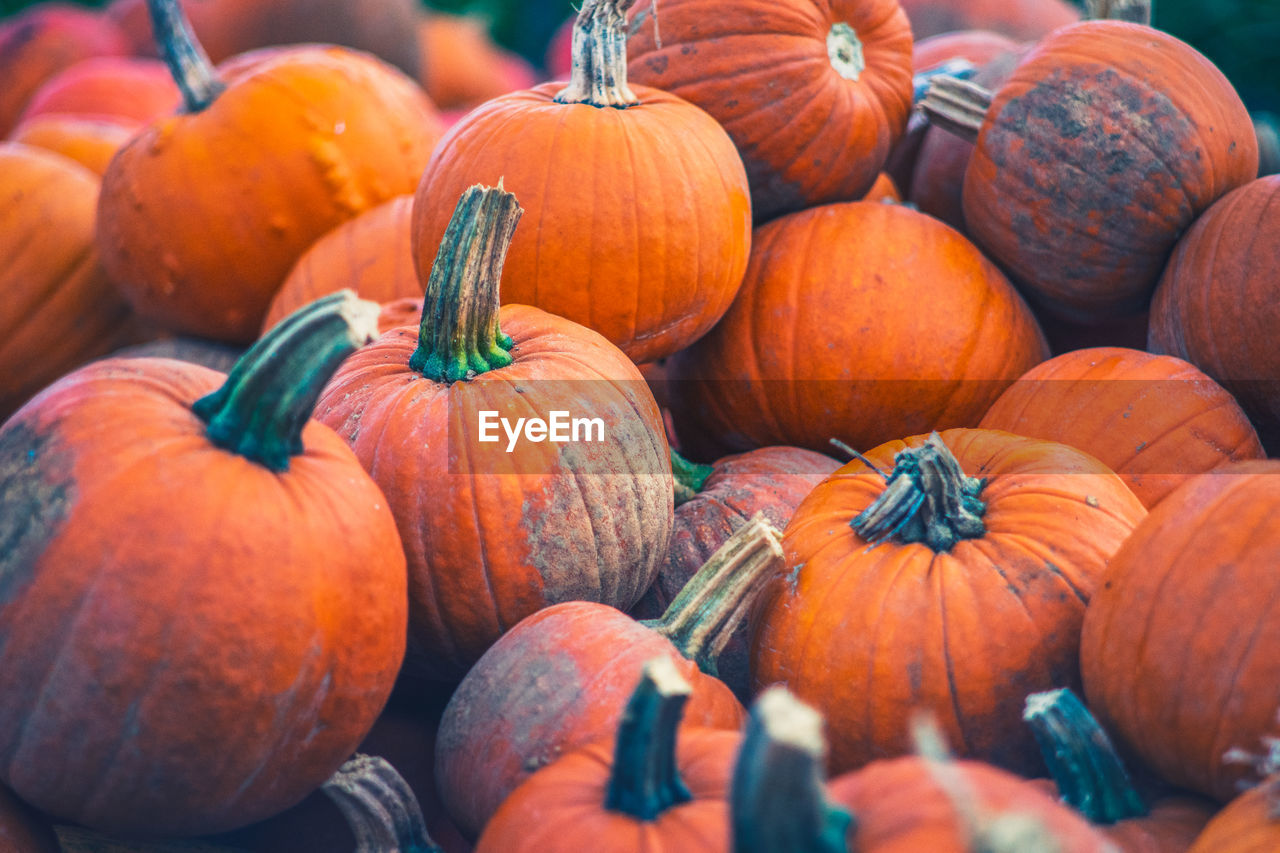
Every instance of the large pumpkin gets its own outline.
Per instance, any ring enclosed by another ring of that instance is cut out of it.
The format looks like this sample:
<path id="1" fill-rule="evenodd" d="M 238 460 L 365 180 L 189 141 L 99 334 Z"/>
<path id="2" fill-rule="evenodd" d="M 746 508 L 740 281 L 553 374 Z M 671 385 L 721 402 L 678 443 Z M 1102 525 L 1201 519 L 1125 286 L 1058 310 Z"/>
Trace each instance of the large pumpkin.
<path id="1" fill-rule="evenodd" d="M 742 157 L 750 181 L 753 210 L 757 222 L 814 205 L 862 198 L 886 163 L 891 146 L 904 131 L 912 99 L 911 28 L 896 0 L 732 0 L 642 0 L 632 12 L 628 72 L 635 81 L 678 95 L 707 111 L 725 128 Z"/>
<path id="2" fill-rule="evenodd" d="M 1280 526 L 1275 523 L 1280 506 L 1280 461 L 1238 462 L 1194 478 L 1165 498 L 1119 550 L 1085 617 L 1080 660 L 1088 702 L 1108 731 L 1170 783 L 1227 802 L 1238 793 L 1237 783 L 1259 781 L 1252 767 L 1227 758 L 1230 750 L 1255 751 L 1267 737 L 1280 737 L 1280 654 L 1280 623 L 1274 617 L 1275 602 L 1280 595 Z"/>
<path id="3" fill-rule="evenodd" d="M 1091 457 L 1069 447 L 990 430 L 953 430 L 889 443 L 868 452 L 865 459 L 890 476 L 889 481 L 857 460 L 829 477 L 797 509 L 783 539 L 787 563 L 764 596 L 753 630 L 752 672 L 758 688 L 778 681 L 828 716 L 834 773 L 908 751 L 906 726 L 913 707 L 933 711 L 958 753 L 1026 773 L 1041 765 L 1030 733 L 1020 729 L 1025 695 L 1059 685 L 1078 685 L 1079 634 L 1085 608 L 1113 554 L 1146 512 L 1120 478 Z"/>
<path id="4" fill-rule="evenodd" d="M 499 183 L 518 195 L 526 212 L 521 231 L 514 237 L 503 274 L 502 301 L 529 304 L 595 329 L 639 364 L 669 355 L 703 335 L 725 312 L 741 284 L 750 245 L 751 211 L 746 176 L 732 142 L 710 116 L 679 98 L 651 88 L 626 86 L 622 10 L 630 0 L 594 0 L 584 5 L 577 24 L 575 75 L 568 84 L 550 83 L 486 102 L 455 125 L 432 157 L 417 192 L 413 213 L 414 243 L 419 270 L 428 270 L 457 198 L 471 183 Z"/>
<path id="5" fill-rule="evenodd" d="M 364 737 L 389 695 L 405 650 L 406 594 L 404 559 L 387 502 L 339 437 L 308 418 L 311 404 L 335 362 L 369 337 L 377 307 L 337 295 L 298 314 L 242 359 L 229 375 L 166 359 L 107 360 L 85 367 L 49 387 L 0 428 L 0 594 L 0 778 L 30 804 L 58 818 L 112 833 L 156 836 L 215 832 L 258 820 L 294 804 L 328 777 Z"/>
<path id="6" fill-rule="evenodd" d="M 1007 388 L 983 418 L 979 426 L 1067 444 L 1091 454 L 1119 474 L 1147 507 L 1153 506 L 1188 477 L 1233 461 L 1265 457 L 1256 432 L 1234 398 L 1213 380 L 1182 359 L 1120 348 L 1074 350 L 1041 363 Z"/>
<path id="7" fill-rule="evenodd" d="M 958 232 L 930 217 L 899 205 L 858 202 L 818 207 L 783 217 L 757 229 L 743 289 L 722 322 L 706 337 L 673 359 L 669 382 L 677 433 L 689 454 L 700 459 L 772 445 L 792 445 L 824 452 L 836 437 L 861 450 L 908 433 L 975 424 L 1007 384 L 1047 356 L 1047 347 L 1029 309 L 995 266 Z"/>

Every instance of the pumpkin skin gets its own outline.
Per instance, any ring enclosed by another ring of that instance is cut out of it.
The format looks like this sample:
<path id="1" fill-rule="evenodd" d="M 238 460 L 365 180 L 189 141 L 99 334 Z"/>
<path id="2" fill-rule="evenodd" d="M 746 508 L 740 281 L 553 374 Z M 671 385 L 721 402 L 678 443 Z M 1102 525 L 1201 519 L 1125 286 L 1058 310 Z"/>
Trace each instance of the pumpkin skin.
<path id="1" fill-rule="evenodd" d="M 486 102 L 455 124 L 434 153 L 417 190 L 413 214 L 413 238 L 418 269 L 429 269 L 457 198 L 473 183 L 502 184 L 519 198 L 525 212 L 507 256 L 502 279 L 502 302 L 532 305 L 599 331 L 637 363 L 659 359 L 695 341 L 723 315 L 741 284 L 751 240 L 751 202 L 741 162 L 726 134 L 706 113 L 667 93 L 632 85 L 641 104 L 623 109 L 554 102 L 566 84 L 548 83 Z"/>
<path id="2" fill-rule="evenodd" d="M 1000 272 L 962 235 L 934 219 L 903 206 L 860 202 L 823 206 L 783 217 L 757 229 L 744 287 L 721 323 L 707 336 L 671 360 L 670 386 L 676 430 L 689 456 L 700 460 L 770 445 L 790 445 L 824 451 L 834 436 L 860 450 L 912 432 L 975 425 L 1006 385 L 1048 356 L 1045 342 L 1030 311 Z"/>
<path id="3" fill-rule="evenodd" d="M 1280 461 L 1237 462 L 1191 479 L 1164 499 L 1118 552 L 1086 615 L 1081 644 L 1081 669 L 1089 705 L 1111 734 L 1171 784 L 1227 802 L 1237 794 L 1237 782 L 1257 783 L 1257 775 L 1246 765 L 1224 761 L 1228 748 L 1255 750 L 1265 736 L 1280 736 L 1277 649 L 1280 645 L 1280 628 L 1269 614 L 1280 588 L 1274 567 L 1280 555 L 1280 529 L 1273 523 L 1280 506 Z"/>
<path id="4" fill-rule="evenodd" d="M 215 342 L 192 338 L 164 338 L 127 347 L 112 352 L 110 358 L 166 358 L 196 364 L 224 373 L 229 373 L 237 360 L 244 352 L 243 348 L 229 346 Z"/>
<path id="5" fill-rule="evenodd" d="M 856 460 L 833 474 L 798 506 L 784 535 L 787 568 L 763 595 L 752 631 L 752 671 L 757 688 L 779 681 L 827 717 L 832 772 L 843 772 L 909 750 L 906 726 L 913 707 L 931 710 L 959 756 L 978 757 L 1017 772 L 1032 773 L 1041 763 L 1031 732 L 1020 723 L 1026 694 L 1060 685 L 1078 685 L 1079 633 L 1085 607 L 1112 555 L 1146 512 L 1120 478 L 1091 457 L 1067 446 L 994 431 L 957 429 L 940 433 L 967 475 L 989 477 L 980 499 L 986 502 L 985 535 L 958 542 L 949 552 L 937 553 L 926 544 L 887 542 L 873 549 L 848 524 L 885 490 L 884 480 Z M 892 470 L 895 452 L 925 444 L 925 435 L 880 445 L 866 454 L 883 472 Z M 803 653 L 816 647 L 826 650 L 821 656 Z"/>
<path id="6" fill-rule="evenodd" d="M 422 298 L 423 287 L 418 278 L 413 259 L 410 230 L 413 195 L 407 194 L 389 200 L 339 225 L 315 242 L 296 262 L 268 308 L 262 327 L 265 331 L 302 306 L 322 296 L 347 288 L 354 290 L 360 297 L 383 303 L 405 297 Z"/>
<path id="7" fill-rule="evenodd" d="M 117 154 L 105 173 L 98 215 L 98 244 L 109 275 L 143 316 L 171 331 L 233 343 L 250 343 L 257 335 L 270 302 L 297 258 L 316 240 L 337 225 L 389 199 L 412 190 L 439 134 L 434 108 L 412 81 L 372 57 L 336 47 L 275 48 L 232 77 L 226 90 L 201 112 L 173 115 L 153 123 Z M 221 152 L 211 160 L 204 151 Z"/>
<path id="8" fill-rule="evenodd" d="M 909 19 L 915 38 L 919 40 L 959 30 L 980 29 L 994 31 L 1018 40 L 1036 40 L 1058 28 L 1080 20 L 1080 11 L 1065 0 L 899 0 Z"/>
<path id="9" fill-rule="evenodd" d="M 214 446 L 190 404 L 226 379 L 216 371 L 164 359 L 129 359 L 90 364 L 47 389 L 0 428 L 0 496 L 10 528 L 19 512 L 32 526 L 3 536 L 18 547 L 6 553 L 0 578 L 0 757 L 6 785 L 43 812 L 106 832 L 127 835 L 201 834 L 229 829 L 281 811 L 324 781 L 360 741 L 387 699 L 404 650 L 405 580 L 403 556 L 385 500 L 336 434 L 312 421 L 302 430 L 303 451 L 282 474 Z M 131 536 L 120 537 L 122 519 L 127 519 Z"/>
<path id="10" fill-rule="evenodd" d="M 980 428 L 1002 430 L 1030 437 L 1065 443 L 1087 452 L 1118 473 L 1146 507 L 1151 508 L 1189 477 L 1234 461 L 1266 458 L 1254 428 L 1233 397 L 1199 370 L 1181 359 L 1122 348 L 1097 348 L 1070 352 L 1039 364 L 1004 391 L 980 423 Z"/>
<path id="11" fill-rule="evenodd" d="M 99 12 L 64 2 L 41 2 L 0 22 L 0 79 L 5 81 L 0 90 L 0 138 L 6 137 L 15 126 L 26 103 L 46 79 L 83 59 L 96 56 L 125 56 L 129 51 L 123 33 Z"/>
<path id="12" fill-rule="evenodd" d="M 73 368 L 142 337 L 127 304 L 109 282 L 94 246 L 94 225 L 99 183 L 96 175 L 66 157 L 38 148 L 10 142 L 0 144 L 0 256 L 8 259 L 0 268 L 0 344 L 0 421 L 9 416 L 33 394 Z"/>
<path id="13" fill-rule="evenodd" d="M 18 800 L 4 787 L 0 785 L 0 848 L 15 853 L 61 853 L 62 849 L 51 826 Z"/>
<path id="14" fill-rule="evenodd" d="M 699 670 L 697 664 L 681 655 L 668 638 L 614 608 L 595 603 L 574 601 L 555 605 L 529 616 L 501 637 L 470 671 L 452 696 L 442 720 L 437 742 L 436 781 L 447 810 L 465 836 L 475 837 L 514 789 L 530 775 L 566 752 L 612 736 L 644 664 L 655 657 L 668 656 L 693 689 L 681 723 L 681 734 L 693 728 L 739 729 L 746 713 L 726 685 Z"/>
<path id="15" fill-rule="evenodd" d="M 1280 820 L 1276 816 L 1275 807 L 1280 795 L 1276 792 L 1280 784 L 1280 777 L 1273 777 L 1263 784 L 1256 786 L 1241 794 L 1225 806 L 1209 823 L 1190 849 L 1188 853 L 1269 853 L 1280 847 Z"/>
<path id="16" fill-rule="evenodd" d="M 133 57 L 100 57 L 83 60 L 51 77 L 31 96 L 19 121 L 24 122 L 35 116 L 53 114 L 67 114 L 127 120 L 140 126 L 176 110 L 181 102 L 181 96 L 165 64 L 159 60 Z"/>
<path id="17" fill-rule="evenodd" d="M 1220 196 L 1252 179 L 1257 172 L 1257 145 L 1247 111 L 1225 76 L 1190 46 L 1147 26 L 1103 19 L 1062 28 L 1038 43 L 999 90 L 987 113 L 963 183 L 963 210 L 969 233 L 1008 271 L 1034 305 L 1063 318 L 1090 322 L 1143 311 L 1179 234 Z"/>
<path id="18" fill-rule="evenodd" d="M 419 17 L 417 36 L 420 53 L 418 81 L 441 110 L 470 109 L 492 98 L 532 87 L 538 82 L 535 72 L 523 58 L 498 46 L 488 34 L 487 23 L 481 17 L 428 12 Z"/>
<path id="19" fill-rule="evenodd" d="M 719 0 L 643 0 L 632 7 L 627 70 L 631 80 L 678 95 L 707 111 L 725 128 L 741 155 L 750 183 L 753 212 L 757 222 L 818 204 L 858 199 L 865 195 L 886 163 L 889 151 L 904 131 L 912 100 L 911 27 L 896 0 L 736 0 L 730 14 Z M 838 54 L 840 35 L 851 27 L 866 65 L 858 74 Z"/>
<path id="20" fill-rule="evenodd" d="M 118 150 L 132 138 L 140 129 L 136 124 L 55 114 L 34 117 L 23 121 L 10 135 L 10 141 L 54 152 L 75 161 L 100 177 Z"/>
<path id="21" fill-rule="evenodd" d="M 1183 237 L 1163 274 L 1152 305 L 1148 342 L 1152 352 L 1167 353 L 1190 361 L 1232 392 L 1268 439 L 1280 436 L 1280 356 L 1264 343 L 1280 321 L 1280 310 L 1277 306 L 1277 283 L 1280 279 L 1280 221 L 1275 212 L 1280 206 L 1280 176 L 1270 176 L 1251 181 L 1210 208 Z"/>

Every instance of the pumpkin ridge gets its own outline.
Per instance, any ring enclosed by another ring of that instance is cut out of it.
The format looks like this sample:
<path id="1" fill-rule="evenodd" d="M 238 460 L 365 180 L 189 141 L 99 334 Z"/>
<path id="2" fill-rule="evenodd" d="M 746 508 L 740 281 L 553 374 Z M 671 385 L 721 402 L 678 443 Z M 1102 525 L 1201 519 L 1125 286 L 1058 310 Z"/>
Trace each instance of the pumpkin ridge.
<path id="1" fill-rule="evenodd" d="M 942 571 L 932 571 L 938 566 L 940 554 L 935 554 L 930 566 L 930 572 L 935 590 L 934 598 L 939 616 L 941 650 L 948 684 L 949 702 L 954 719 L 953 734 L 957 736 L 962 750 L 966 753 L 971 752 L 964 723 L 965 718 L 959 703 L 959 688 L 955 675 L 948 630 L 947 585 L 943 582 Z M 962 572 L 958 575 L 964 579 L 971 598 L 978 598 L 973 593 L 973 579 L 969 573 Z"/>

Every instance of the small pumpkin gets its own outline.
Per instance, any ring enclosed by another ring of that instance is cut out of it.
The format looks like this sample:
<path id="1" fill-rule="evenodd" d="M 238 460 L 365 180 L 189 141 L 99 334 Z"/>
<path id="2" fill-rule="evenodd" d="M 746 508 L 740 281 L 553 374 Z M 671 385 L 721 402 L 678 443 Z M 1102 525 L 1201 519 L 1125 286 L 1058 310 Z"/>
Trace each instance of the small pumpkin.
<path id="1" fill-rule="evenodd" d="M 78 163 L 100 177 L 117 151 L 137 133 L 140 128 L 132 123 L 56 114 L 35 117 L 24 120 L 9 136 L 10 141 L 54 152 Z"/>
<path id="2" fill-rule="evenodd" d="M 124 120 L 139 126 L 175 111 L 181 102 L 181 96 L 165 64 L 155 59 L 131 57 L 97 57 L 83 60 L 52 76 L 34 92 L 19 119 L 19 125 L 36 116 L 55 114 Z"/>
<path id="3" fill-rule="evenodd" d="M 1263 782 L 1246 790 L 1226 805 L 1208 824 L 1190 849 L 1188 853 L 1270 853 L 1280 845 L 1280 741 L 1268 740 L 1269 755 L 1265 756 L 1259 766 L 1260 771 L 1268 774 Z"/>

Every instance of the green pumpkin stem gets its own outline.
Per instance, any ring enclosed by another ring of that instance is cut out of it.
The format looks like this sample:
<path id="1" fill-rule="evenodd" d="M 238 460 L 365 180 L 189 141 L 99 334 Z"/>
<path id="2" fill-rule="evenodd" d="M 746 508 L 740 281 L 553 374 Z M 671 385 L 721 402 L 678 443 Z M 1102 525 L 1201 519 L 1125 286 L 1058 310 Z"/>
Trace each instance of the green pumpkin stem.
<path id="1" fill-rule="evenodd" d="M 772 853 L 785 850 L 795 853 L 848 853 L 848 837 L 853 815 L 827 800 L 823 781 L 826 745 L 822 733 L 822 716 L 790 694 L 784 687 L 776 686 L 764 690 L 753 704 L 734 770 L 730 796 L 732 847 L 733 853 Z"/>
<path id="2" fill-rule="evenodd" d="M 320 298 L 281 321 L 239 358 L 221 388 L 193 403 L 192 410 L 207 426 L 207 436 L 214 445 L 238 454 L 278 472 L 288 470 L 291 457 L 303 452 L 301 435 L 320 394 L 339 364 L 356 349 L 377 337 L 378 303 L 358 299 L 353 291 L 347 290 Z"/>
<path id="3" fill-rule="evenodd" d="M 692 800 L 692 795 L 679 774 L 676 756 L 677 731 L 692 689 L 669 658 L 656 658 L 645 665 L 640 682 L 628 702 L 618 729 L 613 762 L 604 805 L 607 810 L 626 814 L 641 821 L 651 821 L 673 806 Z"/>
<path id="4" fill-rule="evenodd" d="M 695 661 L 703 672 L 715 675 L 717 659 L 735 630 L 782 563 L 781 534 L 762 514 L 757 514 L 730 537 L 690 579 L 660 617 L 643 623 L 667 637 L 685 657 Z"/>
<path id="5" fill-rule="evenodd" d="M 1147 815 L 1147 809 L 1106 733 L 1072 691 L 1061 689 L 1029 695 L 1026 702 L 1023 718 L 1031 728 L 1063 801 L 1085 816 L 1090 822 L 1103 825 Z"/>
<path id="6" fill-rule="evenodd" d="M 1085 0 L 1085 18 L 1093 20 L 1102 20 L 1106 19 L 1124 21 L 1147 25 L 1151 24 L 1154 4 L 1153 0 Z"/>
<path id="7" fill-rule="evenodd" d="M 499 330 L 499 297 L 501 274 L 510 242 L 523 211 L 514 195 L 504 190 L 500 181 L 497 188 L 475 185 L 466 190 L 456 206 L 437 253 L 426 286 L 418 346 L 410 357 L 409 367 L 434 381 L 452 384 L 510 364 L 513 340 Z"/>
<path id="8" fill-rule="evenodd" d="M 950 76 L 942 75 L 931 79 L 924 96 L 918 105 L 931 123 L 971 143 L 976 142 L 987 112 L 993 100 L 993 93 L 979 84 Z"/>
<path id="9" fill-rule="evenodd" d="M 627 10 L 635 0 L 584 0 L 574 25 L 572 35 L 572 67 L 569 85 L 555 96 L 555 102 L 563 104 L 585 104 L 601 108 L 606 107 L 622 108 L 638 105 L 639 101 L 627 84 Z"/>
<path id="10" fill-rule="evenodd" d="M 885 489 L 873 503 L 850 522 L 854 531 L 874 547 L 886 541 L 904 543 L 922 542 L 936 552 L 948 552 L 959 540 L 982 537 L 986 530 L 982 520 L 986 507 L 980 496 L 986 480 L 965 476 L 954 456 L 934 432 L 921 447 L 901 451 L 895 455 L 895 466 L 887 481 Z"/>
<path id="11" fill-rule="evenodd" d="M 443 850 L 429 837 L 420 805 L 408 784 L 389 762 L 380 757 L 359 754 L 342 765 L 322 787 L 323 792 L 334 802 L 343 814 L 356 839 L 356 853 L 439 853 Z"/>
<path id="12" fill-rule="evenodd" d="M 678 506 L 690 500 L 699 493 L 714 470 L 712 465 L 691 462 L 672 448 L 670 454 L 674 482 L 675 498 L 675 505 Z"/>
<path id="13" fill-rule="evenodd" d="M 159 53 L 166 63 L 183 97 L 185 110 L 189 113 L 200 112 L 209 106 L 225 90 L 226 85 L 218 75 L 211 61 L 195 36 L 188 18 L 177 0 L 146 0 Z"/>

